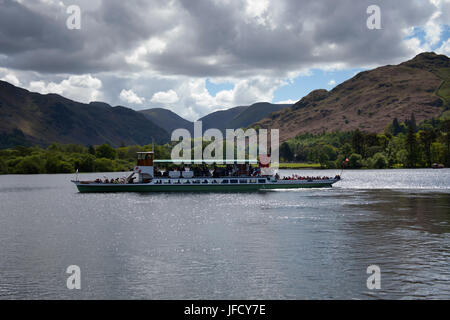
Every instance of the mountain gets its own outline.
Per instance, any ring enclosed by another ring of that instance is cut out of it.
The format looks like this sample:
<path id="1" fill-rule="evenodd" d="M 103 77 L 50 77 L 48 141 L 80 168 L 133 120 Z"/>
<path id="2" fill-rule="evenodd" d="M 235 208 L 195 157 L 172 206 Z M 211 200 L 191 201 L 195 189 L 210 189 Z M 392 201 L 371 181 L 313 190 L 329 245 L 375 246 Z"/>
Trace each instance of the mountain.
<path id="1" fill-rule="evenodd" d="M 187 120 L 179 116 L 175 113 L 169 110 L 162 108 L 155 108 L 139 111 L 139 113 L 143 114 L 146 118 L 155 123 L 169 133 L 173 132 L 176 129 L 181 128 L 188 129 L 193 136 L 193 122 Z"/>
<path id="2" fill-rule="evenodd" d="M 313 91 L 292 106 L 266 103 L 256 103 L 250 106 L 242 106 L 214 112 L 200 119 L 203 123 L 203 129 L 216 128 L 221 130 L 254 127 L 280 129 L 280 139 L 283 141 L 305 132 L 314 133 L 338 131 L 349 131 L 357 129 L 369 132 L 381 132 L 396 118 L 400 121 L 408 119 L 413 112 L 417 121 L 450 114 L 450 59 L 446 56 L 433 53 L 423 53 L 410 60 L 398 65 L 390 65 L 363 72 L 337 86 L 331 92 L 324 89 Z M 47 145 L 52 142 L 88 144 L 96 145 L 106 143 L 116 146 L 123 144 L 147 144 L 153 142 L 164 143 L 170 140 L 169 133 L 178 128 L 188 128 L 192 133 L 192 123 L 167 110 L 159 108 L 137 112 L 122 106 L 113 107 L 103 102 L 80 103 L 55 94 L 44 95 L 16 87 L 0 80 L 0 149 L 20 144 L 32 144 Z"/>
<path id="3" fill-rule="evenodd" d="M 433 53 L 422 53 L 411 60 L 397 65 L 390 65 L 377 68 L 373 70 L 361 72 L 351 79 L 342 83 L 330 91 L 324 90 L 315 90 L 292 106 L 275 113 L 260 121 L 255 122 L 252 126 L 258 126 L 262 128 L 280 128 L 280 141 L 292 138 L 302 133 L 318 133 L 323 132 L 360 130 L 370 132 L 381 132 L 396 118 L 401 121 L 409 118 L 413 112 L 416 120 L 420 121 L 440 116 L 450 108 L 450 59 L 446 56 Z"/>
<path id="4" fill-rule="evenodd" d="M 74 143 L 86 145 L 90 144 L 95 145 L 106 143 L 117 146 L 123 143 L 127 145 L 137 144 L 141 145 L 151 143 L 153 138 L 155 142 L 162 143 L 167 142 L 170 138 L 167 132 L 149 120 L 142 114 L 122 106 L 112 107 L 108 104 L 97 102 L 86 104 L 76 102 L 55 94 L 42 95 L 38 93 L 34 93 L 14 86 L 6 82 L 0 81 L 0 120 L 2 124 L 0 128 L 0 147 L 4 148 L 19 144 L 32 144 L 47 145 L 53 142 L 68 143 Z"/>
<path id="5" fill-rule="evenodd" d="M 265 118 L 271 114 L 271 113 L 279 111 L 292 105 L 288 104 L 273 104 L 265 102 L 259 102 L 261 103 L 256 103 L 250 106 L 245 109 L 235 117 L 228 123 L 229 128 L 234 128 L 232 129 L 241 128 L 245 128 L 249 126 L 255 122 Z"/>
<path id="6" fill-rule="evenodd" d="M 213 112 L 199 119 L 202 123 L 203 132 L 211 128 L 217 128 L 222 131 L 229 129 L 246 128 L 255 122 L 260 120 L 277 111 L 290 106 L 287 104 L 274 104 L 264 102 L 256 103 L 250 106 L 241 106 L 219 111 Z M 193 123 L 179 116 L 175 113 L 169 110 L 162 108 L 154 108 L 145 110 L 139 112 L 145 115 L 148 119 L 157 124 L 168 132 L 170 133 L 177 128 L 184 128 L 189 130 L 192 136 L 193 134 Z"/>
<path id="7" fill-rule="evenodd" d="M 274 104 L 264 102 L 260 103 L 256 103 L 250 106 L 242 106 L 236 107 L 226 110 L 222 110 L 211 113 L 198 120 L 202 121 L 203 127 L 203 131 L 214 127 L 223 131 L 226 129 L 230 129 L 245 128 L 258 121 L 268 116 L 272 113 L 283 109 L 290 106 L 285 104 Z"/>
<path id="8" fill-rule="evenodd" d="M 242 106 L 240 107 L 236 107 L 225 110 L 220 110 L 209 114 L 197 120 L 202 122 L 203 131 L 211 128 L 216 128 L 222 131 L 226 129 L 229 122 L 240 113 L 248 107 Z"/>

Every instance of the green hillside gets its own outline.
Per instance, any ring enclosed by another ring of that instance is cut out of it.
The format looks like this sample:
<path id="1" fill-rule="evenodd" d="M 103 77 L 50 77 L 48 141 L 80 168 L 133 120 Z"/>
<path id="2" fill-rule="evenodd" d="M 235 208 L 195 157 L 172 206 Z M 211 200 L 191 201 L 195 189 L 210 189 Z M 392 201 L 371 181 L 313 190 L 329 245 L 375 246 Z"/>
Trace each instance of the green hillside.
<path id="1" fill-rule="evenodd" d="M 279 111 L 284 108 L 292 106 L 288 104 L 273 104 L 265 102 L 260 103 L 256 103 L 248 107 L 236 116 L 227 124 L 229 128 L 234 128 L 232 129 L 241 128 L 245 128 L 249 126 L 255 122 L 259 120 L 269 116 L 271 113 Z"/>
<path id="2" fill-rule="evenodd" d="M 169 110 L 162 108 L 153 108 L 138 112 L 142 114 L 148 119 L 155 123 L 169 133 L 176 129 L 181 128 L 188 129 L 193 135 L 193 122 L 187 120 L 179 116 L 175 113 Z"/>
<path id="3" fill-rule="evenodd" d="M 75 143 L 85 145 L 96 145 L 108 143 L 113 146 L 138 144 L 142 145 L 151 143 L 153 138 L 155 142 L 163 143 L 169 141 L 169 136 L 167 132 L 149 120 L 143 115 L 131 109 L 120 106 L 112 107 L 107 104 L 95 102 L 90 104 L 79 103 L 55 94 L 42 95 L 38 93 L 34 93 L 14 86 L 6 82 L 0 81 L 0 120 L 3 124 L 0 128 L 0 148 L 10 147 L 19 144 L 27 144 L 48 145 L 53 142 L 66 143 Z"/>
<path id="4" fill-rule="evenodd" d="M 381 133 L 396 118 L 400 121 L 405 121 L 413 113 L 419 122 L 429 119 L 449 116 L 450 86 L 450 59 L 444 55 L 440 55 L 430 52 L 426 52 L 398 65 L 388 65 L 360 73 L 329 91 L 324 89 L 314 91 L 304 97 L 290 108 L 286 108 L 252 125 L 264 128 L 280 128 L 280 139 L 284 141 L 305 133 L 315 133 L 357 130 Z"/>

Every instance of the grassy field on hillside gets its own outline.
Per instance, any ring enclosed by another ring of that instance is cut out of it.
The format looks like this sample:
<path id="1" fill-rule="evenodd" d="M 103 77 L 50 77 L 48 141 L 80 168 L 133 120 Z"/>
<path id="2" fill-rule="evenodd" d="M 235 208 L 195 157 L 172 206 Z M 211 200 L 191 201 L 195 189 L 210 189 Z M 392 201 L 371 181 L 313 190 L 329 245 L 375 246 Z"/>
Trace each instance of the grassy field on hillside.
<path id="1" fill-rule="evenodd" d="M 282 169 L 314 169 L 321 168 L 321 165 L 317 163 L 280 163 L 279 168 Z"/>

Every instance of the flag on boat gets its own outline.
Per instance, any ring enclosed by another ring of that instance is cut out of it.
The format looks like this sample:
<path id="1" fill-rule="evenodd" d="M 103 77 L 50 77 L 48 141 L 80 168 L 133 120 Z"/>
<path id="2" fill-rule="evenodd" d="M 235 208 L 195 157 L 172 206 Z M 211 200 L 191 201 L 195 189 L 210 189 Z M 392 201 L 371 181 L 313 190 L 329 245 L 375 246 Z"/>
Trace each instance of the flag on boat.
<path id="1" fill-rule="evenodd" d="M 271 167 L 270 166 L 271 157 L 268 155 L 260 155 L 259 158 L 259 166 L 263 168 Z"/>

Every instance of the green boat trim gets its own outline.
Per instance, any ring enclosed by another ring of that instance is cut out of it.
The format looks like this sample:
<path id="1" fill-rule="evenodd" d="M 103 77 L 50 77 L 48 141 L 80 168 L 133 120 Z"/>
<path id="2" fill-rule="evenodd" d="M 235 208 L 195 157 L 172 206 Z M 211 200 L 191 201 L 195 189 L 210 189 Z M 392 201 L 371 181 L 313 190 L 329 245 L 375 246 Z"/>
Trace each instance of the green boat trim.
<path id="1" fill-rule="evenodd" d="M 269 181 L 266 183 L 230 183 L 224 184 L 220 181 L 227 180 L 238 180 L 243 181 L 256 180 L 247 178 L 245 179 L 241 178 L 235 179 L 215 179 L 217 183 L 208 181 L 208 183 L 182 183 L 172 183 L 179 179 L 162 179 L 156 180 L 164 182 L 160 184 L 154 182 L 143 184 L 136 183 L 134 184 L 118 184 L 92 183 L 76 181 L 72 181 L 77 187 L 80 193 L 94 193 L 127 192 L 249 192 L 273 190 L 309 188 L 323 188 L 330 187 L 339 180 L 335 179 L 326 180 L 302 181 L 292 181 L 287 183 L 283 180 L 275 181 Z"/>

